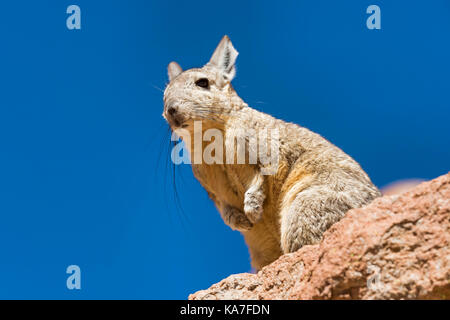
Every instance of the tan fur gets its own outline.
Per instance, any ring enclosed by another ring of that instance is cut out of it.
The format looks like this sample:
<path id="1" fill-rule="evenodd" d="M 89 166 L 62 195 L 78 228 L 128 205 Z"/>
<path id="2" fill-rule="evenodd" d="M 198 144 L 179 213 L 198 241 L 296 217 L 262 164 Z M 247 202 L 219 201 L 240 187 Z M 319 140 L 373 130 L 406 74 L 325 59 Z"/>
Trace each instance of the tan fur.
<path id="1" fill-rule="evenodd" d="M 320 136 L 302 127 L 276 119 L 269 115 L 250 108 L 237 94 L 230 84 L 235 72 L 234 65 L 237 53 L 226 35 L 220 43 L 209 63 L 200 69 L 191 69 L 183 72 L 177 63 L 171 63 L 168 68 L 170 81 L 164 93 L 164 116 L 174 130 L 183 127 L 194 137 L 193 124 L 195 120 L 202 120 L 203 132 L 209 128 L 218 128 L 224 135 L 224 150 L 233 147 L 229 139 L 243 128 L 260 130 L 273 128 L 279 129 L 279 162 L 275 175 L 261 175 L 263 164 L 192 164 L 194 174 L 211 197 L 225 222 L 234 229 L 241 231 L 249 248 L 253 267 L 259 269 L 277 259 L 281 254 L 295 251 L 304 245 L 319 242 L 324 231 L 337 221 L 351 208 L 359 207 L 369 202 L 380 194 L 367 175 L 352 158 Z M 201 88 L 194 83 L 203 77 L 209 80 L 209 88 Z M 192 158 L 193 146 L 192 140 L 188 147 Z M 174 115 L 168 113 L 170 108 L 174 109 Z M 203 149 L 209 143 L 203 143 Z"/>

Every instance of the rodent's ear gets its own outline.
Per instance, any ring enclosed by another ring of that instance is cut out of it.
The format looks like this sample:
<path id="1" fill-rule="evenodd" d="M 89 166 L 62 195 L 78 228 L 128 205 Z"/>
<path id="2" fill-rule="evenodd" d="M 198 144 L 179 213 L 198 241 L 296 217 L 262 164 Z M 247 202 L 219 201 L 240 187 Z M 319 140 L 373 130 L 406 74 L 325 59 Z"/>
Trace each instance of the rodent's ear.
<path id="1" fill-rule="evenodd" d="M 236 59 L 238 55 L 238 51 L 234 48 L 228 36 L 226 34 L 222 39 L 217 47 L 214 52 L 208 64 L 217 68 L 222 72 L 225 79 L 226 80 L 230 81 L 234 78 L 235 74 L 235 65 Z"/>
<path id="2" fill-rule="evenodd" d="M 169 81 L 171 81 L 180 74 L 181 74 L 183 70 L 182 69 L 178 63 L 174 62 L 170 62 L 168 66 L 168 73 Z"/>

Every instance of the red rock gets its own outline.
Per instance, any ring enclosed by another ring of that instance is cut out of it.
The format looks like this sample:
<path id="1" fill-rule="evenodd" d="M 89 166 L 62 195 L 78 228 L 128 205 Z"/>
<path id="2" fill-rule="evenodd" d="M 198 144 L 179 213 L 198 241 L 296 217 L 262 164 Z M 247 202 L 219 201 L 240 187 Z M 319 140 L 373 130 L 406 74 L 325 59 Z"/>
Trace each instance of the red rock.
<path id="1" fill-rule="evenodd" d="M 406 179 L 402 180 L 396 181 L 385 186 L 379 191 L 381 191 L 383 195 L 392 195 L 404 193 L 404 192 L 409 191 L 425 180 L 417 179 Z"/>
<path id="2" fill-rule="evenodd" d="M 255 274 L 244 273 L 230 276 L 206 290 L 199 291 L 189 296 L 192 300 L 207 299 L 450 299 L 450 172 L 438 178 L 421 184 L 401 195 L 386 196 L 376 199 L 370 204 L 362 208 L 350 210 L 342 220 L 335 224 L 325 233 L 322 241 L 316 245 L 303 246 L 298 252 L 284 255 Z"/>

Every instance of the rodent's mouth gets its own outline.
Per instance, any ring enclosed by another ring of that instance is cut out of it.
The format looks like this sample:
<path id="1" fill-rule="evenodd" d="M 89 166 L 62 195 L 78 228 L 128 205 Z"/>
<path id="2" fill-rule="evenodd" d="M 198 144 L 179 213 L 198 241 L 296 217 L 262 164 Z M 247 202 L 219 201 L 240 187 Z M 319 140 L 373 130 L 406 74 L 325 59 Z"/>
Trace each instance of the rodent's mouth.
<path id="1" fill-rule="evenodd" d="M 180 127 L 181 124 L 180 121 L 175 118 L 172 119 L 173 126 L 177 128 Z"/>
<path id="2" fill-rule="evenodd" d="M 188 127 L 189 125 L 186 121 L 178 119 L 179 118 L 173 117 L 167 117 L 166 120 L 167 120 L 169 124 L 173 129 L 184 128 Z"/>
<path id="3" fill-rule="evenodd" d="M 168 110 L 164 112 L 163 115 L 166 120 L 173 129 L 182 128 L 184 128 L 186 120 L 176 109 L 172 107 L 172 108 L 165 109 Z"/>

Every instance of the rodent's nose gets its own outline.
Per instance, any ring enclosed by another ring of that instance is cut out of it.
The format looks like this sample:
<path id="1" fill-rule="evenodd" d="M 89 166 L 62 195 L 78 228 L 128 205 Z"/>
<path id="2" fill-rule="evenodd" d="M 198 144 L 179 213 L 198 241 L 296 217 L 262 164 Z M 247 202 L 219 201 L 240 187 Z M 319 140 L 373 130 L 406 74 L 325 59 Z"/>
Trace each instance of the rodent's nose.
<path id="1" fill-rule="evenodd" d="M 173 107 L 169 107 L 167 111 L 170 116 L 174 116 L 172 115 L 176 114 L 177 110 Z"/>
<path id="2" fill-rule="evenodd" d="M 182 121 L 182 117 L 180 113 L 178 112 L 178 108 L 175 106 L 172 105 L 168 106 L 166 113 L 167 115 L 167 119 L 172 126 L 178 127 L 181 125 Z"/>

